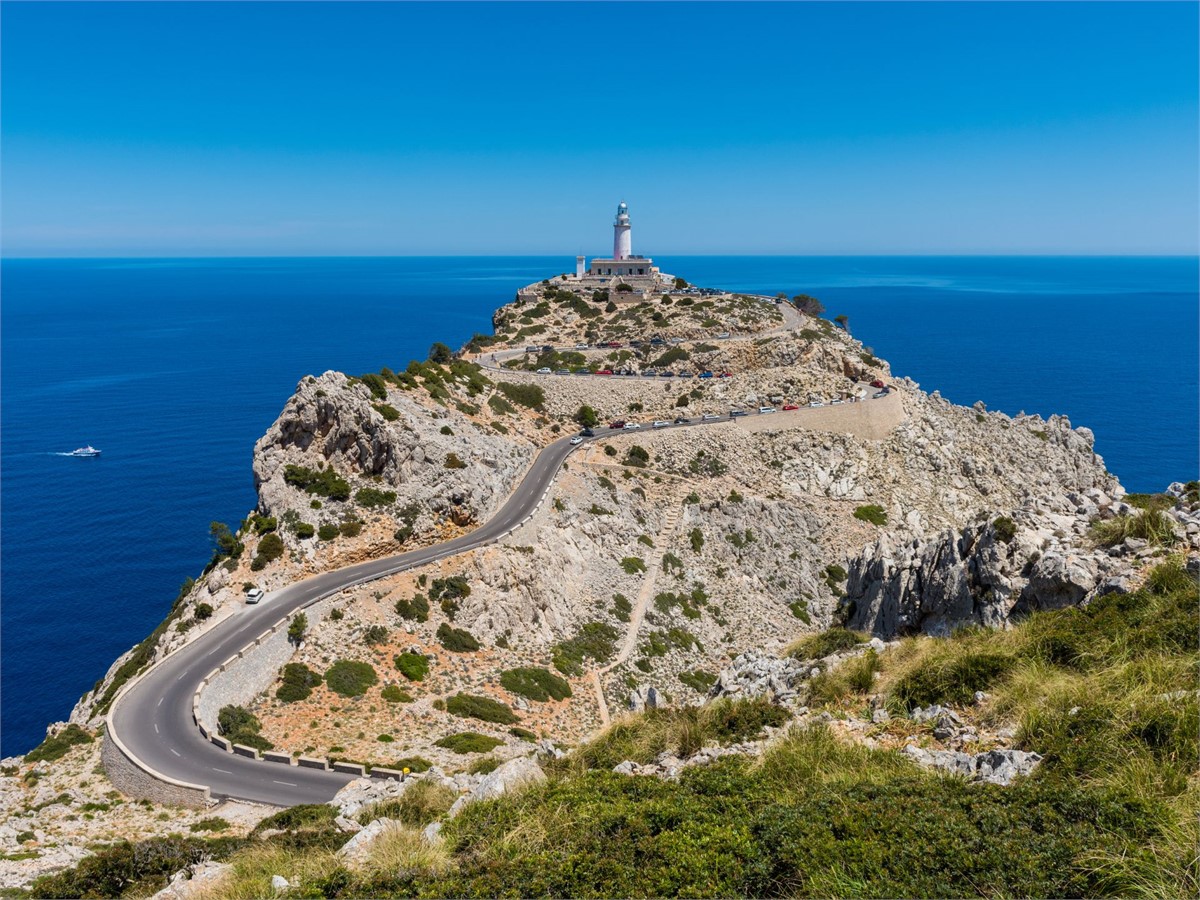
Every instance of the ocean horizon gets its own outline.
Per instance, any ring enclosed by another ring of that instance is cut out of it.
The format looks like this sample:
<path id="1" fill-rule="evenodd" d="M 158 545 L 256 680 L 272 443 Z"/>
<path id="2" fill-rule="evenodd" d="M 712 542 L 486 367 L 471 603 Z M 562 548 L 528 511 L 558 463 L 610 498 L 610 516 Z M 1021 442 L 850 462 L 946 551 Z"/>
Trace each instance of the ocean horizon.
<path id="1" fill-rule="evenodd" d="M 0 629 L 0 756 L 24 753 L 99 679 L 117 656 L 142 639 L 165 616 L 182 580 L 200 573 L 210 555 L 209 522 L 238 523 L 255 505 L 250 453 L 303 376 L 333 369 L 355 374 L 403 367 L 439 340 L 458 347 L 476 332 L 491 333 L 491 313 L 524 284 L 574 269 L 572 256 L 142 257 L 8 258 L 0 260 L 0 391 L 0 504 Z M 761 293 L 814 294 L 899 375 L 964 406 L 978 401 L 1005 413 L 1061 414 L 1096 433 L 1096 449 L 1129 491 L 1160 491 L 1171 481 L 1197 478 L 1198 390 L 1198 258 L 1193 256 L 657 256 L 657 265 L 698 285 Z M 101 458 L 79 460 L 61 455 L 87 443 L 103 450 Z"/>

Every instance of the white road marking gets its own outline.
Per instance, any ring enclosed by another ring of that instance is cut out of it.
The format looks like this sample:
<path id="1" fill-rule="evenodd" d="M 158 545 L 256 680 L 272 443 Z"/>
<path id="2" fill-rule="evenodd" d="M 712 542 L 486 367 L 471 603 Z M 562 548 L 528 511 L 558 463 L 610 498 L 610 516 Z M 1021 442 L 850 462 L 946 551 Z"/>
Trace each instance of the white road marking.
<path id="1" fill-rule="evenodd" d="M 178 752 L 178 751 L 173 748 L 169 748 L 172 753 L 178 757 L 182 755 Z"/>
<path id="2" fill-rule="evenodd" d="M 177 681 L 182 679 L 185 675 L 187 675 L 190 670 L 189 668 L 189 670 L 185 670 L 181 675 L 177 677 Z"/>
<path id="3" fill-rule="evenodd" d="M 156 706 L 161 706 L 161 705 L 163 701 L 164 697 L 160 697 L 160 698 Z"/>
<path id="4" fill-rule="evenodd" d="M 273 783 L 289 786 L 296 786 L 296 784 L 275 780 L 273 780 Z"/>
<path id="5" fill-rule="evenodd" d="M 213 771 L 219 772 L 219 773 L 232 775 L 233 773 L 229 771 L 213 767 Z"/>
<path id="6" fill-rule="evenodd" d="M 158 724 L 154 722 L 154 729 L 156 733 L 160 733 Z"/>

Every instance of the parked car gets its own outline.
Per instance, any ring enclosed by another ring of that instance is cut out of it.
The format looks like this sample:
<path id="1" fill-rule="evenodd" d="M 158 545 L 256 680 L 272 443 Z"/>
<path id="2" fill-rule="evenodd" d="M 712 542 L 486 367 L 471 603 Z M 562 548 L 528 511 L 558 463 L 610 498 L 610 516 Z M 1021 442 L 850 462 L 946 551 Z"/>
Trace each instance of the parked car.
<path id="1" fill-rule="evenodd" d="M 638 348 L 642 346 L 642 341 L 638 340 L 630 340 L 630 347 L 634 348 Z"/>
<path id="2" fill-rule="evenodd" d="M 606 375 L 610 376 L 613 375 L 613 371 L 610 369 L 601 369 L 594 374 L 599 375 Z"/>
<path id="3" fill-rule="evenodd" d="M 580 433 L 581 436 L 586 437 L 595 437 L 595 431 L 589 427 L 585 427 Z"/>
<path id="4" fill-rule="evenodd" d="M 246 604 L 256 604 L 260 602 L 264 596 L 264 591 L 256 587 L 250 589 L 246 594 Z"/>
<path id="5" fill-rule="evenodd" d="M 714 377 L 714 374 L 710 371 L 704 371 L 698 374 L 698 378 L 705 379 L 710 379 Z"/>
<path id="6" fill-rule="evenodd" d="M 583 441 L 583 437 L 579 436 L 575 436 L 571 438 L 569 443 L 572 445 L 580 445 Z"/>
<path id="7" fill-rule="evenodd" d="M 669 426 L 671 423 L 661 420 L 657 420 L 652 423 L 652 428 L 661 428 Z"/>
<path id="8" fill-rule="evenodd" d="M 589 369 L 585 368 L 578 368 L 573 371 L 573 374 L 578 375 L 590 375 L 591 373 Z"/>
<path id="9" fill-rule="evenodd" d="M 627 430 L 637 429 L 641 427 L 639 423 L 635 422 L 626 422 L 623 427 L 626 431 Z"/>
<path id="10" fill-rule="evenodd" d="M 783 411 L 794 411 L 799 409 L 798 405 L 794 404 L 787 404 L 782 406 Z"/>
<path id="11" fill-rule="evenodd" d="M 543 367 L 536 370 L 536 374 L 543 375 L 547 375 L 551 374 L 551 370 L 547 367 Z"/>
<path id="12" fill-rule="evenodd" d="M 526 353 L 539 354 L 541 351 L 539 347 L 533 346 L 528 346 L 524 349 Z"/>
<path id="13" fill-rule="evenodd" d="M 816 408 L 823 407 L 824 403 L 819 400 L 813 400 L 807 405 L 811 408 Z"/>
<path id="14" fill-rule="evenodd" d="M 721 418 L 721 416 L 716 414 L 703 414 L 702 421 L 710 421 L 717 420 Z"/>
<path id="15" fill-rule="evenodd" d="M 728 372 L 723 372 L 716 377 L 721 378 L 731 378 L 733 377 L 732 373 Z"/>
<path id="16" fill-rule="evenodd" d="M 881 380 L 877 379 L 870 382 L 870 386 L 879 389 L 885 388 L 885 384 Z"/>
<path id="17" fill-rule="evenodd" d="M 730 338 L 730 333 L 726 331 L 727 332 L 722 332 L 714 336 L 719 339 L 726 339 Z"/>
<path id="18" fill-rule="evenodd" d="M 872 395 L 874 399 L 878 399 L 887 396 L 888 391 L 884 390 L 880 390 Z"/>
<path id="19" fill-rule="evenodd" d="M 741 409 L 732 409 L 730 412 L 730 417 L 737 417 L 746 416 L 747 412 Z"/>
<path id="20" fill-rule="evenodd" d="M 767 414 L 776 412 L 776 408 L 769 406 L 760 406 L 758 410 L 759 414 Z"/>
<path id="21" fill-rule="evenodd" d="M 578 343 L 574 346 L 576 350 L 582 350 L 589 349 L 589 344 L 585 343 Z"/>
<path id="22" fill-rule="evenodd" d="M 569 369 L 564 368 L 556 370 L 554 374 L 559 375 L 567 375 L 571 374 Z"/>
<path id="23" fill-rule="evenodd" d="M 661 337 L 655 337 L 650 340 L 650 346 L 660 346 L 666 343 Z"/>
<path id="24" fill-rule="evenodd" d="M 660 373 L 660 377 L 675 377 L 675 373 L 672 371 L 665 371 Z"/>
<path id="25" fill-rule="evenodd" d="M 683 378 L 689 378 L 693 377 L 693 373 L 689 371 L 681 371 L 678 375 L 678 377 Z"/>
<path id="26" fill-rule="evenodd" d="M 676 417 L 674 420 L 674 424 L 690 424 L 690 419 L 683 417 Z"/>
<path id="27" fill-rule="evenodd" d="M 624 428 L 626 424 L 625 420 L 616 420 L 611 422 L 608 427 L 615 430 Z"/>
<path id="28" fill-rule="evenodd" d="M 831 405 L 841 404 L 844 402 L 842 398 L 838 397 L 840 398 L 835 398 L 831 400 Z"/>
<path id="29" fill-rule="evenodd" d="M 679 337 L 674 337 L 669 339 L 669 344 L 675 345 L 683 343 L 683 339 Z"/>

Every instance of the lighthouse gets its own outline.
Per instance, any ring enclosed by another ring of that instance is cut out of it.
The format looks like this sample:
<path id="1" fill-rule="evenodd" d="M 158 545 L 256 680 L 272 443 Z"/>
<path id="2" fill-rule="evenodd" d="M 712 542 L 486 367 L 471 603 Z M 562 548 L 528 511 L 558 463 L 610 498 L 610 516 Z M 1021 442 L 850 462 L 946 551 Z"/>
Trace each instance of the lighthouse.
<path id="1" fill-rule="evenodd" d="M 623 201 L 618 205 L 614 226 L 614 239 L 613 260 L 625 260 L 631 258 L 631 228 L 627 205 Z"/>

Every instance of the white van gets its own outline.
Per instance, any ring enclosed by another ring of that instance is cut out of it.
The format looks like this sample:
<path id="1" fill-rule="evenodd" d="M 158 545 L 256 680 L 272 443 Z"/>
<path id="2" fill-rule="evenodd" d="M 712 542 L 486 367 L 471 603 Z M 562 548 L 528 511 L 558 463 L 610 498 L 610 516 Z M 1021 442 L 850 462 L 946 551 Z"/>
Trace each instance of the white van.
<path id="1" fill-rule="evenodd" d="M 256 604 L 260 602 L 264 595 L 264 590 L 257 588 L 251 588 L 246 595 L 246 604 Z"/>

